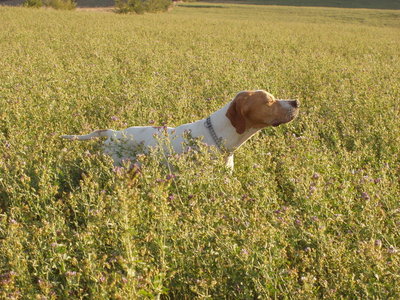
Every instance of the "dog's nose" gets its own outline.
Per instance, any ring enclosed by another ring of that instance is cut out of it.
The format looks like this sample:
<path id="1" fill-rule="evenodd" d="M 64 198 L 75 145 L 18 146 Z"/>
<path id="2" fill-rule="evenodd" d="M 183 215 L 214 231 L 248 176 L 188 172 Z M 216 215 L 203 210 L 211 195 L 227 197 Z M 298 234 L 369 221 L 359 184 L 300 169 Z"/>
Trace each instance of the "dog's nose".
<path id="1" fill-rule="evenodd" d="M 300 106 L 300 101 L 296 100 L 291 100 L 290 103 L 291 106 L 295 108 L 299 108 Z"/>

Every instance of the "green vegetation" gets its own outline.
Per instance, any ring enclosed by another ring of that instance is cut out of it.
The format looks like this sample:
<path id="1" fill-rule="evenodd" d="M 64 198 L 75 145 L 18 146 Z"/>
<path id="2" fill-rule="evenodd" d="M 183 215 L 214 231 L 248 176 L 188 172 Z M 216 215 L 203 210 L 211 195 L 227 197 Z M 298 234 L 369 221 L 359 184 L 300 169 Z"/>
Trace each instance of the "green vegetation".
<path id="1" fill-rule="evenodd" d="M 132 12 L 136 13 L 141 14 L 145 12 L 152 12 L 165 11 L 171 6 L 172 2 L 171 0 L 115 0 L 115 5 L 118 12 L 123 13 L 127 13 Z"/>
<path id="2" fill-rule="evenodd" d="M 0 298 L 7 299 L 118 299 L 153 298 L 160 295 L 167 299 L 221 298 L 240 299 L 265 298 L 328 299 L 398 299 L 400 294 L 400 203 L 400 135 L 400 100 L 399 11 L 251 6 L 219 4 L 212 8 L 177 7 L 165 14 L 129 15 L 0 7 L 0 241 Z M 113 167 L 109 158 L 102 155 L 99 142 L 73 142 L 60 139 L 60 134 L 83 133 L 100 128 L 120 129 L 133 125 L 167 124 L 173 126 L 203 118 L 226 103 L 240 90 L 264 88 L 280 98 L 298 98 L 303 102 L 299 118 L 288 125 L 266 129 L 237 151 L 235 173 L 229 176 L 220 158 L 210 160 L 208 151 L 169 157 L 173 170 L 159 163 L 165 157 L 156 151 L 150 155 L 139 157 L 144 167 L 139 171 Z"/>
<path id="3" fill-rule="evenodd" d="M 23 6 L 30 7 L 34 7 L 38 8 L 43 6 L 47 7 L 51 7 L 55 9 L 68 10 L 72 10 L 76 8 L 76 2 L 73 0 L 26 0 L 23 2 Z"/>

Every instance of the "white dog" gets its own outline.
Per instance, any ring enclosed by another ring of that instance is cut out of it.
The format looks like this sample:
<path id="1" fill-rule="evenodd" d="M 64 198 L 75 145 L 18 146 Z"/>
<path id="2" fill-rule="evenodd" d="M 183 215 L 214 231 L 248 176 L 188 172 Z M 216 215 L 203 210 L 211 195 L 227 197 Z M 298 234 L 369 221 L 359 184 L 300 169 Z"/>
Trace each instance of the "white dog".
<path id="1" fill-rule="evenodd" d="M 300 104 L 298 100 L 276 100 L 274 96 L 263 90 L 243 91 L 237 94 L 235 98 L 219 110 L 211 114 L 208 118 L 179 126 L 175 128 L 166 127 L 136 126 L 119 131 L 108 129 L 98 130 L 86 135 L 64 135 L 60 137 L 75 140 L 87 140 L 98 137 L 108 137 L 104 144 L 104 152 L 112 157 L 116 166 L 126 159 L 135 159 L 132 155 L 134 149 L 142 147 L 147 148 L 156 146 L 162 133 L 167 133 L 174 151 L 178 153 L 184 152 L 185 133 L 189 133 L 194 138 L 202 137 L 204 143 L 211 146 L 215 146 L 226 155 L 226 163 L 229 168 L 234 169 L 233 152 L 258 131 L 268 126 L 277 126 L 291 121 L 297 116 Z"/>

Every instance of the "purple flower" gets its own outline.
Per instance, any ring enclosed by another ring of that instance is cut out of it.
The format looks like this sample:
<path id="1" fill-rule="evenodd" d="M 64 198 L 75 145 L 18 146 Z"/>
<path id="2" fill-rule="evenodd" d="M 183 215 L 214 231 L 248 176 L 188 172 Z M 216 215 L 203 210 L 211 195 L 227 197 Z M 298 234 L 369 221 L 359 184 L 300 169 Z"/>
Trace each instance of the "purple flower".
<path id="1" fill-rule="evenodd" d="M 318 179 L 320 176 L 320 174 L 316 172 L 315 172 L 312 177 L 314 179 Z"/>
<path id="2" fill-rule="evenodd" d="M 170 180 L 176 178 L 176 175 L 172 174 L 168 174 L 166 177 L 167 180 Z"/>
<path id="3" fill-rule="evenodd" d="M 64 274 L 69 277 L 76 276 L 77 274 L 77 272 L 75 271 L 68 271 Z"/>
<path id="4" fill-rule="evenodd" d="M 369 194 L 366 192 L 362 192 L 361 194 L 361 198 L 364 200 L 369 200 L 370 198 Z"/>
<path id="5" fill-rule="evenodd" d="M 374 178 L 374 183 L 377 184 L 381 182 L 381 178 L 376 178 L 375 180 Z"/>
<path id="6" fill-rule="evenodd" d="M 116 116 L 112 116 L 111 119 L 113 121 L 117 121 L 120 119 Z"/>

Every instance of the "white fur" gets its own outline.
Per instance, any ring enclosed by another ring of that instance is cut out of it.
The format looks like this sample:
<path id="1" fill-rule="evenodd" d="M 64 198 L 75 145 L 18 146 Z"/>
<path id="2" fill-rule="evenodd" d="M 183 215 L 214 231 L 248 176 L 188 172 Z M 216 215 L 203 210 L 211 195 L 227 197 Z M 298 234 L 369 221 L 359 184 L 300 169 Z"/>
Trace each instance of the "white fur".
<path id="1" fill-rule="evenodd" d="M 148 148 L 156 146 L 161 137 L 165 134 L 171 142 L 171 146 L 176 153 L 181 153 L 185 151 L 184 146 L 184 140 L 185 132 L 189 132 L 193 138 L 201 138 L 206 145 L 213 146 L 217 146 L 208 128 L 205 127 L 206 118 L 195 122 L 181 125 L 175 128 L 169 127 L 137 126 L 132 127 L 119 131 L 109 129 L 105 130 L 98 130 L 86 135 L 66 135 L 60 136 L 67 139 L 88 140 L 97 137 L 108 137 L 104 144 L 104 152 L 112 157 L 116 166 L 126 159 L 135 159 L 134 153 L 136 149 L 140 150 L 142 146 L 144 151 Z M 260 129 L 251 128 L 247 129 L 240 135 L 226 115 L 232 101 L 223 107 L 210 115 L 212 125 L 217 136 L 222 139 L 226 158 L 226 166 L 233 170 L 234 164 L 233 152 L 237 149 Z M 278 100 L 286 107 L 287 111 L 291 111 L 290 100 Z"/>
<path id="2" fill-rule="evenodd" d="M 137 126 L 132 127 L 119 131 L 109 129 L 107 130 L 98 130 L 86 135 L 61 135 L 62 138 L 74 140 L 87 140 L 99 137 L 108 137 L 104 143 L 105 149 L 105 153 L 112 157 L 116 165 L 120 164 L 125 159 L 135 159 L 131 156 L 133 152 L 132 150 L 141 147 L 146 148 L 156 146 L 158 141 L 166 131 L 167 135 L 171 142 L 171 146 L 176 153 L 181 153 L 185 150 L 183 145 L 184 141 L 183 136 L 185 132 L 189 132 L 193 138 L 202 137 L 202 141 L 206 144 L 212 146 L 216 145 L 209 131 L 205 126 L 206 118 L 195 122 L 181 125 L 175 128 L 169 127 Z M 242 134 L 238 134 L 235 128 L 226 116 L 227 109 L 229 108 L 231 101 L 224 107 L 210 115 L 212 125 L 218 137 L 222 138 L 224 147 L 227 152 L 226 163 L 230 170 L 234 168 L 233 152 L 243 144 L 248 139 L 260 129 L 249 129 Z"/>

